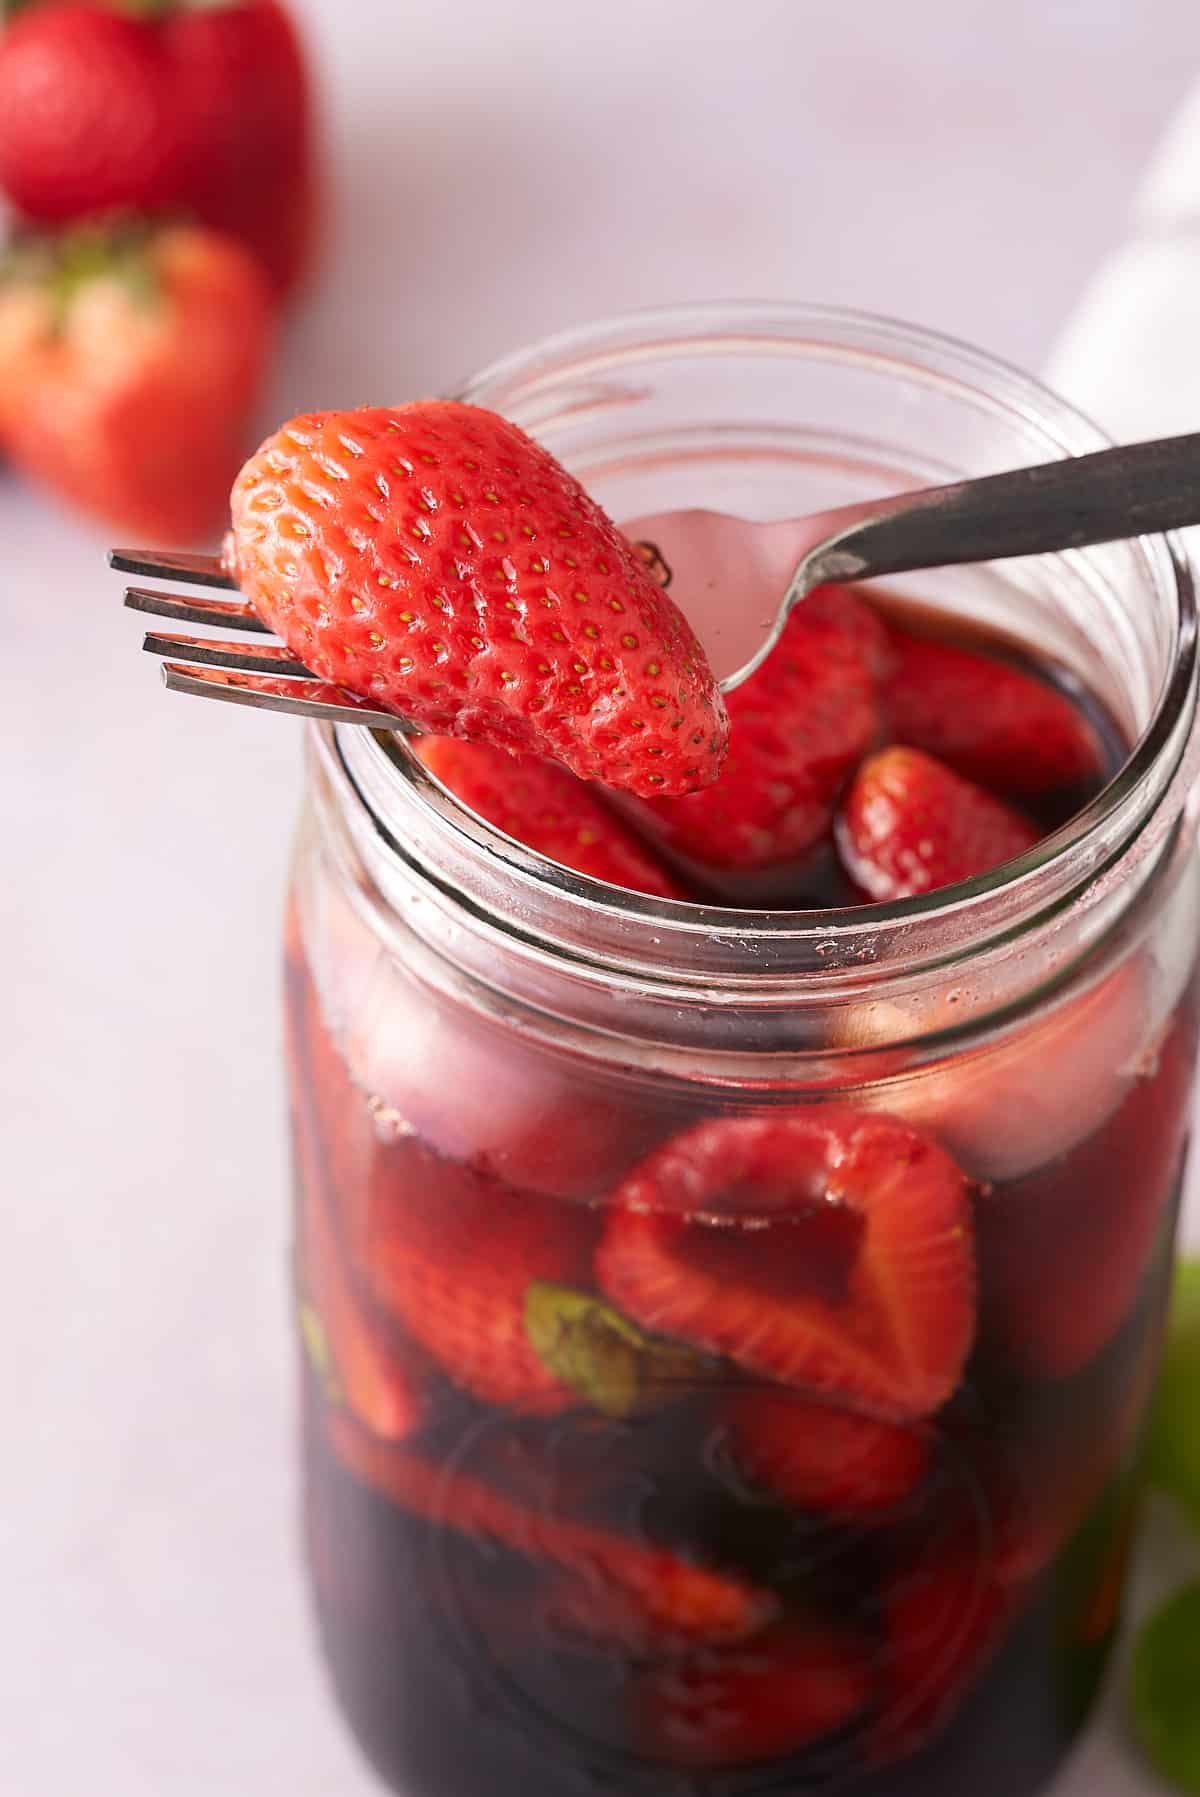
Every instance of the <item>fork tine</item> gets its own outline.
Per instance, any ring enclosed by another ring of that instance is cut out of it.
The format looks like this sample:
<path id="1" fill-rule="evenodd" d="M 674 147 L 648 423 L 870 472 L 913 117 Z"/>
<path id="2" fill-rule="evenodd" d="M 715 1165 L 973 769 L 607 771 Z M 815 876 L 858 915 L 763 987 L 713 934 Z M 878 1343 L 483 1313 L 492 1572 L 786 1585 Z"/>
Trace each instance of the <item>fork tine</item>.
<path id="1" fill-rule="evenodd" d="M 124 603 L 130 609 L 179 621 L 262 634 L 271 633 L 248 602 L 198 599 L 172 594 L 149 588 L 130 587 L 125 590 Z"/>
<path id="2" fill-rule="evenodd" d="M 115 570 L 143 577 L 170 579 L 201 586 L 236 590 L 236 583 L 214 556 L 185 552 L 115 548 L 108 552 L 109 565 Z"/>
<path id="3" fill-rule="evenodd" d="M 164 656 L 185 656 L 188 661 L 223 668 L 310 680 L 315 678 L 305 663 L 292 656 L 286 646 L 275 642 L 256 645 L 239 642 L 229 642 L 182 634 L 150 632 L 143 639 L 143 649 L 149 653 Z"/>
<path id="4" fill-rule="evenodd" d="M 281 712 L 415 735 L 413 727 L 394 715 L 378 711 L 331 683 L 314 680 L 306 682 L 208 668 L 200 669 L 173 662 L 162 663 L 164 683 L 171 690 Z"/>

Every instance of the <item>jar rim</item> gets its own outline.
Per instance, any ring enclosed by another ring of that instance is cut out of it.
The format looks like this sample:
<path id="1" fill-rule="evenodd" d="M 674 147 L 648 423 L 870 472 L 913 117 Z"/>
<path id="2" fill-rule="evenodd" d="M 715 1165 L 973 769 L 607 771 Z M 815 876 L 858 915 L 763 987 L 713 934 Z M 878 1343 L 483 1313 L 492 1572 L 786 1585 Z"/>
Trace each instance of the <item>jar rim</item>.
<path id="1" fill-rule="evenodd" d="M 1173 606 L 1170 669 L 1138 740 L 1112 780 L 1079 812 L 1021 856 L 983 875 L 909 899 L 820 910 L 755 909 L 657 898 L 608 885 L 553 862 L 490 825 L 441 786 L 399 736 L 343 726 L 313 726 L 327 762 L 337 764 L 375 818 L 376 834 L 400 848 L 386 821 L 406 789 L 438 836 L 587 920 L 607 916 L 644 932 L 648 925 L 688 942 L 721 940 L 812 950 L 828 939 L 837 940 L 841 961 L 849 944 L 977 916 L 987 937 L 1021 919 L 1063 909 L 1123 854 L 1173 782 L 1189 741 L 1196 701 L 1198 667 L 1196 591 L 1186 553 L 1177 536 L 1163 535 L 1139 541 L 1151 586 Z M 574 377 L 682 352 L 711 354 L 781 344 L 781 354 L 829 346 L 832 334 L 848 356 L 898 362 L 907 375 L 945 386 L 982 381 L 985 395 L 1036 429 L 1052 451 L 1076 455 L 1112 442 L 1098 426 L 1030 374 L 950 336 L 865 311 L 799 303 L 730 301 L 645 309 L 571 328 L 496 360 L 453 393 L 456 400 L 488 406 L 516 382 L 526 396 L 551 393 L 567 372 Z M 497 909 L 491 920 L 505 930 L 505 916 Z M 1147 787 L 1158 786 L 1157 797 L 1147 803 Z"/>

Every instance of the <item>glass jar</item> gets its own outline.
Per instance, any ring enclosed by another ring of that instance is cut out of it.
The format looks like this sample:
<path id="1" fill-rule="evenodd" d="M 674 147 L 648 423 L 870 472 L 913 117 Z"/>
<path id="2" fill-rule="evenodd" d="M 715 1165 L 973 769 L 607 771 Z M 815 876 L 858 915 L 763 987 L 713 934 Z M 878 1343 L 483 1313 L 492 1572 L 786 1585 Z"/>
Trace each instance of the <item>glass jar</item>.
<path id="1" fill-rule="evenodd" d="M 1158 1352 L 1185 1146 L 1196 1037 L 1197 874 L 1191 809 L 1197 641 L 1192 583 L 1172 544 L 1158 539 L 993 569 L 939 572 L 912 583 L 924 602 L 1020 637 L 1095 695 L 1133 749 L 1121 772 L 1083 811 L 1015 863 L 963 886 L 892 905 L 795 914 L 671 903 L 605 887 L 542 860 L 458 805 L 397 737 L 315 728 L 288 928 L 289 1034 L 298 1183 L 298 1305 L 303 1339 L 307 1541 L 321 1633 L 340 1700 L 368 1756 L 406 1797 L 868 1791 L 896 1797 L 1020 1797 L 1048 1780 L 1089 1709 L 1113 1635 L 1137 1491 L 1138 1444 Z M 563 337 L 485 373 L 464 394 L 531 429 L 621 519 L 699 505 L 765 519 L 1100 446 L 1097 431 L 1030 381 L 968 349 L 880 320 L 800 308 L 737 307 L 648 315 Z"/>

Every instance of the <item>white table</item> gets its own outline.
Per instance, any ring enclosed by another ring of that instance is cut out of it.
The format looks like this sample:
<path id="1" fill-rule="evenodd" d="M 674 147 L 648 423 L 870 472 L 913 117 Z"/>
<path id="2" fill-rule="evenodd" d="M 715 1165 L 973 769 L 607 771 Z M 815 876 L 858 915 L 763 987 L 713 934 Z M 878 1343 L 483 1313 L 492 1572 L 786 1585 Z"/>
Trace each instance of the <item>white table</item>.
<path id="1" fill-rule="evenodd" d="M 7 854 L 0 904 L 7 1024 L 0 1033 L 0 1083 L 5 1121 L 0 1366 L 6 1427 L 0 1517 L 0 1689 L 5 1697 L 0 1791 L 13 1797 L 349 1797 L 375 1788 L 332 1719 L 310 1645 L 294 1552 L 289 1338 L 284 1281 L 286 1175 L 278 1067 L 276 927 L 297 779 L 297 737 L 286 724 L 163 698 L 100 565 L 101 538 L 0 480 L 5 749 L 0 804 Z M 1142 159 L 1200 57 L 1200 15 L 1184 1 L 911 0 L 904 7 L 824 1 L 540 0 L 407 8 L 379 0 L 310 0 L 306 9 L 326 65 L 336 160 L 335 262 L 296 327 L 267 413 L 430 390 L 542 331 L 631 304 L 720 295 L 810 296 L 871 306 L 958 331 L 1036 366 L 1097 257 L 1115 236 Z M 1066 1778 L 1061 1797 L 1128 1797 L 1151 1790 L 1103 1725 Z"/>

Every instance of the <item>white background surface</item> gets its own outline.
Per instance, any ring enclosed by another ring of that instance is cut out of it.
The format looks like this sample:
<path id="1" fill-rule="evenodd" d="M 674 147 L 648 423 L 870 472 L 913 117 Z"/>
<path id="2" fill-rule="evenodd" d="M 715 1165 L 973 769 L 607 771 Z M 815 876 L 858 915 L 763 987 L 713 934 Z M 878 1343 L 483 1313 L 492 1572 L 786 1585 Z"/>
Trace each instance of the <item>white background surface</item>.
<path id="1" fill-rule="evenodd" d="M 26 1797 L 355 1797 L 374 1788 L 337 1727 L 319 1681 L 296 1570 L 285 1283 L 285 1172 L 276 998 L 278 913 L 297 781 L 297 738 L 290 724 L 163 697 L 100 562 L 101 540 L 0 479 L 4 879 L 0 879 L 2 1190 L 0 1253 L 0 1792 Z M 305 8 L 325 68 L 336 175 L 330 270 L 296 325 L 269 412 L 430 392 L 506 348 L 602 311 L 687 297 L 786 296 L 853 302 L 956 331 L 1036 367 L 1098 258 L 1121 234 L 1129 196 L 1161 123 L 1200 64 L 1200 14 L 1185 0 L 859 0 L 639 0 L 455 0 L 454 6 L 311 0 Z M 1060 1797 L 1129 1797 L 1148 1790 L 1106 1723 L 1068 1775 Z"/>

